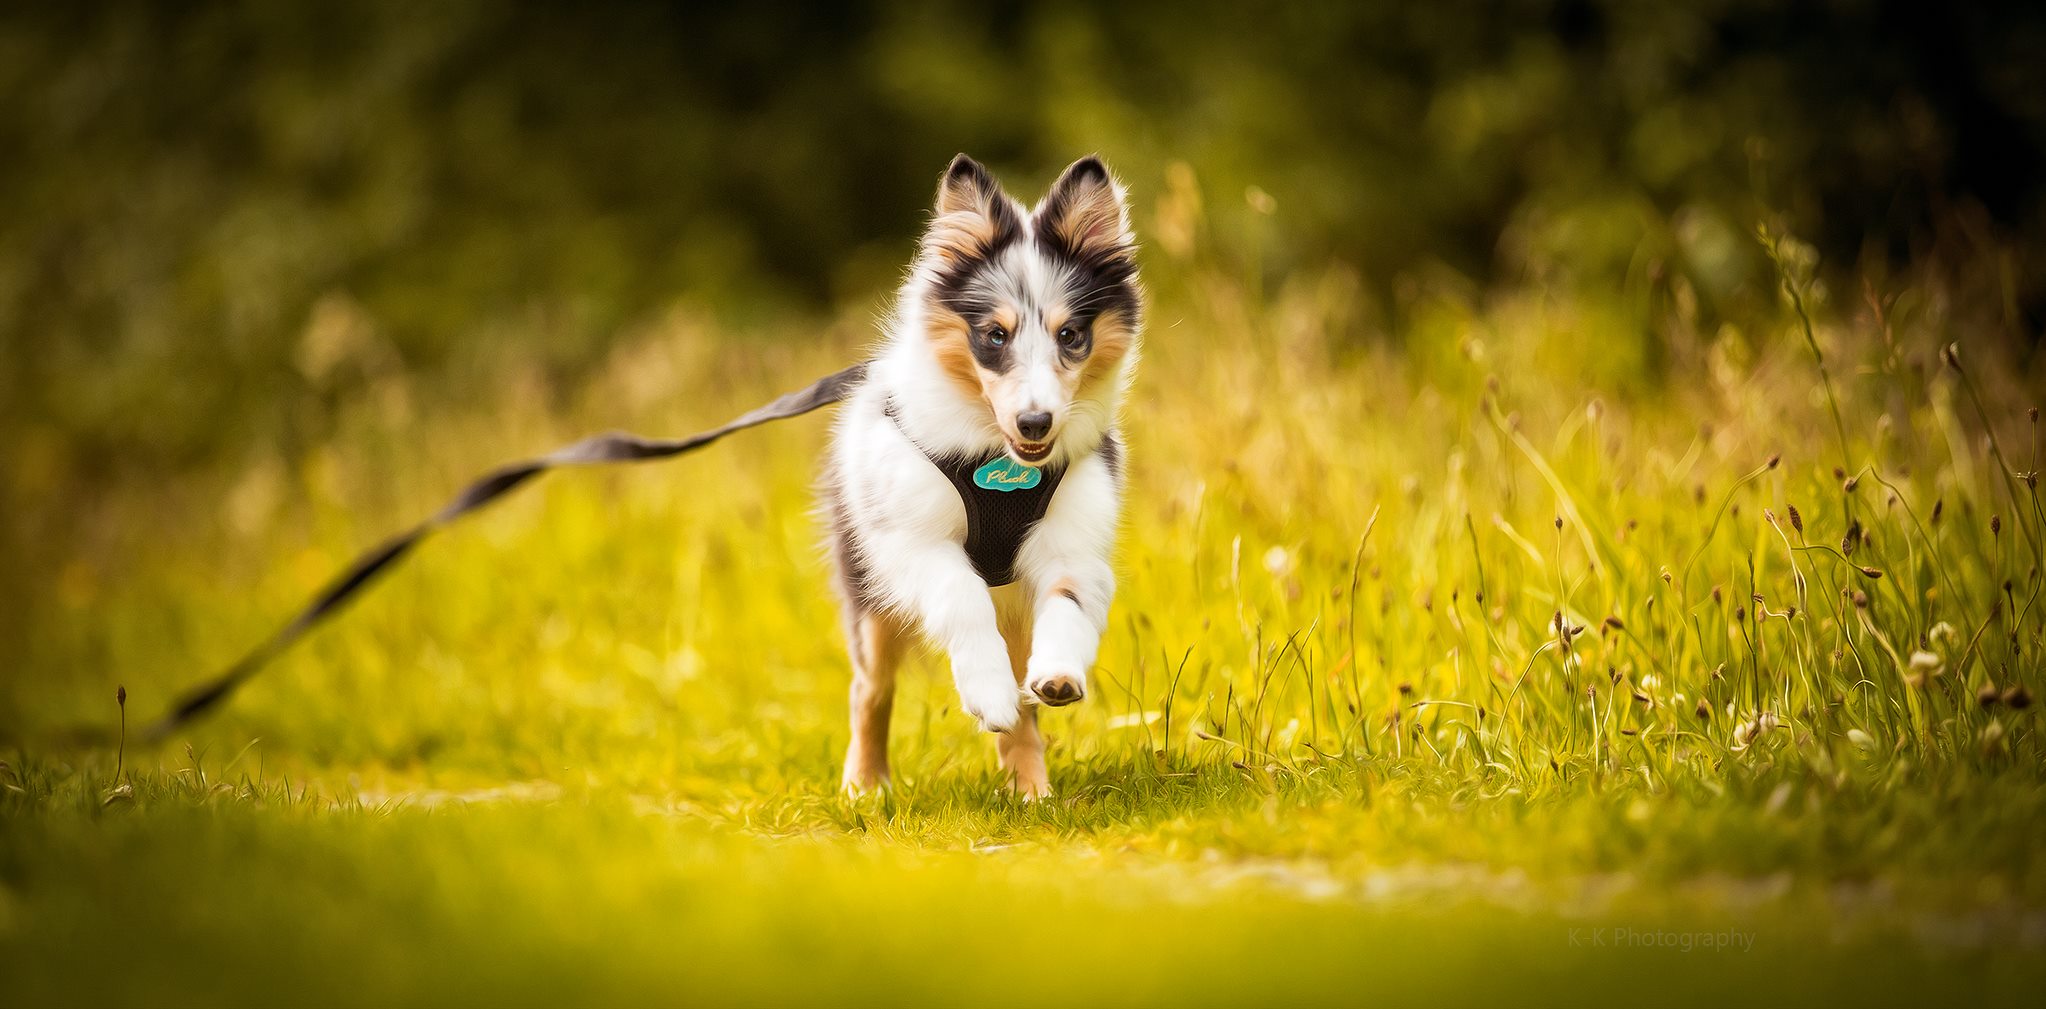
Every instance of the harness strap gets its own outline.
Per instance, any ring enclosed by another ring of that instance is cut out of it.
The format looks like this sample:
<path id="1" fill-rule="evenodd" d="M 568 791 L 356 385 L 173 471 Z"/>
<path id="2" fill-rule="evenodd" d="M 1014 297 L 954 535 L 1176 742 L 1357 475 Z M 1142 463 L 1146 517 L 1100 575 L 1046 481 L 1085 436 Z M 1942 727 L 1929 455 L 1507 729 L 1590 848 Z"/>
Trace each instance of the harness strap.
<path id="1" fill-rule="evenodd" d="M 803 389 L 790 392 L 717 428 L 678 439 L 650 439 L 622 432 L 598 435 L 570 444 L 538 458 L 504 465 L 476 480 L 436 514 L 366 553 L 321 591 L 287 624 L 222 673 L 185 693 L 144 735 L 151 740 L 159 739 L 221 703 L 236 689 L 400 559 L 431 533 L 494 501 L 554 468 L 657 460 L 688 453 L 738 431 L 772 421 L 798 416 L 842 400 L 863 380 L 868 365 L 863 362 L 819 379 Z"/>

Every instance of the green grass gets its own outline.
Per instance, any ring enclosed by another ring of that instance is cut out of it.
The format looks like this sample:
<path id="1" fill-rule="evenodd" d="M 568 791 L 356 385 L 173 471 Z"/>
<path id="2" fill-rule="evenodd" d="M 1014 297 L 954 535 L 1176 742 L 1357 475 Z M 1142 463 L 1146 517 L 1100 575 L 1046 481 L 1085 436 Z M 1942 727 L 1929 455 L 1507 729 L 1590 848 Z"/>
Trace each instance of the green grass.
<path id="1" fill-rule="evenodd" d="M 1201 263 L 1159 263 L 1146 363 L 1127 415 L 1132 474 L 1117 604 L 1088 701 L 1048 715 L 1055 800 L 1022 804 L 997 789 L 992 746 L 959 715 L 937 662 L 920 662 L 898 701 L 893 790 L 857 800 L 836 795 L 846 673 L 808 496 L 823 422 L 779 424 L 673 465 L 561 476 L 449 533 L 207 721 L 164 749 L 66 746 L 69 726 L 113 724 L 115 685 L 128 688 L 131 727 L 260 636 L 364 544 L 426 512 L 480 468 L 595 430 L 694 431 L 857 355 L 864 318 L 797 342 L 736 342 L 683 312 L 629 340 L 593 380 L 563 387 L 514 361 L 449 386 L 382 372 L 318 446 L 164 480 L 112 479 L 78 504 L 77 536 L 28 566 L 38 592 L 0 688 L 0 992 L 8 1003 L 1100 1002 L 1905 1001 L 1923 997 L 2014 1003 L 2037 986 L 2046 902 L 2039 720 L 2042 526 L 2029 378 L 1917 287 L 1869 312 L 1829 306 L 1790 255 L 1799 303 L 1743 324 L 1699 321 L 1676 298 L 1644 342 L 1635 310 L 1529 290 L 1478 297 L 1419 283 L 1390 334 L 1367 333 L 1355 279 L 1336 269 L 1258 295 Z M 1753 936 L 1746 950 L 1619 947 L 1615 931 Z M 373 336 L 332 351 L 374 359 Z"/>

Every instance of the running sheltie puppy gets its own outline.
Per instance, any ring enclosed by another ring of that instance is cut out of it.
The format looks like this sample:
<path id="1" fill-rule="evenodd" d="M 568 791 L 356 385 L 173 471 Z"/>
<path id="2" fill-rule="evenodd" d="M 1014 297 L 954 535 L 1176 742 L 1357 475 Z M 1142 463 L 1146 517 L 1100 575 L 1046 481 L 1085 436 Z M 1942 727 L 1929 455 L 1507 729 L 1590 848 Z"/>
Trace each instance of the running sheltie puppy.
<path id="1" fill-rule="evenodd" d="M 868 791 L 888 779 L 887 743 L 897 664 L 916 634 L 948 656 L 962 709 L 997 736 L 998 759 L 1015 791 L 1032 798 L 1050 794 L 1035 705 L 1061 706 L 1082 700 L 1115 587 L 1111 561 L 1123 481 L 1117 405 L 1138 361 L 1142 301 L 1123 188 L 1096 157 L 1071 164 L 1034 209 L 1013 200 L 979 163 L 960 154 L 940 178 L 933 219 L 885 326 L 885 343 L 839 413 L 821 498 L 830 523 L 851 656 L 851 740 L 842 777 L 847 790 Z"/>

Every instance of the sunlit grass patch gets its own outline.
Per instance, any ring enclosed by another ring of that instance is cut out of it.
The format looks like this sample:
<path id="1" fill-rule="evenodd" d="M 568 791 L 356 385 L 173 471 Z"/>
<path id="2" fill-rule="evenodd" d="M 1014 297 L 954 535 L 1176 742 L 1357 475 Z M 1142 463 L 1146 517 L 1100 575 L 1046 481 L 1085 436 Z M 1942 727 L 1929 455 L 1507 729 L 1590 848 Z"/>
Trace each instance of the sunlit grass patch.
<path id="1" fill-rule="evenodd" d="M 1156 269 L 1154 326 L 1127 421 L 1131 485 L 1113 624 L 1088 701 L 1047 715 L 1054 800 L 1025 804 L 999 788 L 991 744 L 962 717 L 935 662 L 906 678 L 895 721 L 895 784 L 880 796 L 838 795 L 846 673 L 810 503 L 821 422 L 769 427 L 671 466 L 566 474 L 433 540 L 410 564 L 171 748 L 81 751 L 55 742 L 70 723 L 112 724 L 117 683 L 143 716 L 259 636 L 361 546 L 425 512 L 479 468 L 599 429 L 694 431 L 854 358 L 858 323 L 814 343 L 732 347 L 681 314 L 633 341 L 586 387 L 560 388 L 517 364 L 444 392 L 393 375 L 345 412 L 331 441 L 168 483 L 109 485 L 56 570 L 0 696 L 6 750 L 0 937 L 20 999 L 236 1000 L 313 990 L 360 1002 L 818 998 L 858 1001 L 1298 999 L 1345 990 L 1469 1001 L 1570 978 L 1584 1000 L 1716 1000 L 1764 985 L 1788 999 L 1931 990 L 2010 998 L 2041 938 L 2040 547 L 2033 384 L 1935 313 L 1858 316 L 1817 304 L 1715 329 L 1673 308 L 1657 374 L 1637 356 L 1627 310 L 1530 289 L 1481 299 L 1453 285 L 1417 285 L 1396 333 L 1363 333 L 1353 280 L 1334 270 L 1256 297 L 1209 265 Z M 1635 947 L 1617 961 L 1568 942 L 1571 930 L 1617 923 L 1654 932 L 1754 931 L 1741 966 Z"/>
<path id="2" fill-rule="evenodd" d="M 928 848 L 864 834 L 776 839 L 588 796 L 536 803 L 519 796 L 475 795 L 434 805 L 328 806 L 272 786 L 201 789 L 190 776 L 138 783 L 137 798 L 97 814 L 51 810 L 1 823 L 0 946 L 12 966 L 0 986 L 18 1004 L 427 1001 L 463 1003 L 817 1001 L 836 1003 L 1308 1001 L 1337 992 L 1456 1003 L 1524 997 L 1532 986 L 1566 985 L 1575 1001 L 1721 1003 L 1765 984 L 1778 1001 L 1890 1000 L 1911 992 L 2010 1001 L 2030 975 L 2019 936 L 2033 920 L 2012 900 L 1955 900 L 1917 886 L 1817 882 L 1800 874 L 1710 875 L 1664 884 L 1627 872 L 1532 872 L 1446 857 L 1246 855 L 1222 832 L 1201 841 L 1198 855 L 1141 841 L 1102 848 L 1083 839 Z M 1208 829 L 1256 820 L 1228 801 Z"/>

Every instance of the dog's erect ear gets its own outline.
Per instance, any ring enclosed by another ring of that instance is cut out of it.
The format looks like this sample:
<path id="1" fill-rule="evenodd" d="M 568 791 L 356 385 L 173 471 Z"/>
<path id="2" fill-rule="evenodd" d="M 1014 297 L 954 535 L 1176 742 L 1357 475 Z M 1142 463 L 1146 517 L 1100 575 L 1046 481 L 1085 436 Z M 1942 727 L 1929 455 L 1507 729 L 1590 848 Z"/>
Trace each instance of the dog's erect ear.
<path id="1" fill-rule="evenodd" d="M 956 156 L 941 177 L 936 198 L 933 221 L 923 241 L 927 250 L 949 262 L 956 263 L 983 256 L 1012 240 L 1020 225 L 1014 204 L 991 175 L 980 163 L 963 153 Z"/>
<path id="2" fill-rule="evenodd" d="M 1054 184 L 1036 214 L 1040 237 L 1053 242 L 1083 257 L 1107 254 L 1130 247 L 1134 240 L 1130 233 L 1124 190 L 1097 156 L 1088 156 L 1070 165 Z"/>
<path id="3" fill-rule="evenodd" d="M 938 216 L 966 212 L 986 212 L 984 208 L 1001 197 L 1001 188 L 984 166 L 966 154 L 962 153 L 955 156 L 941 177 L 938 189 L 935 211 Z"/>

